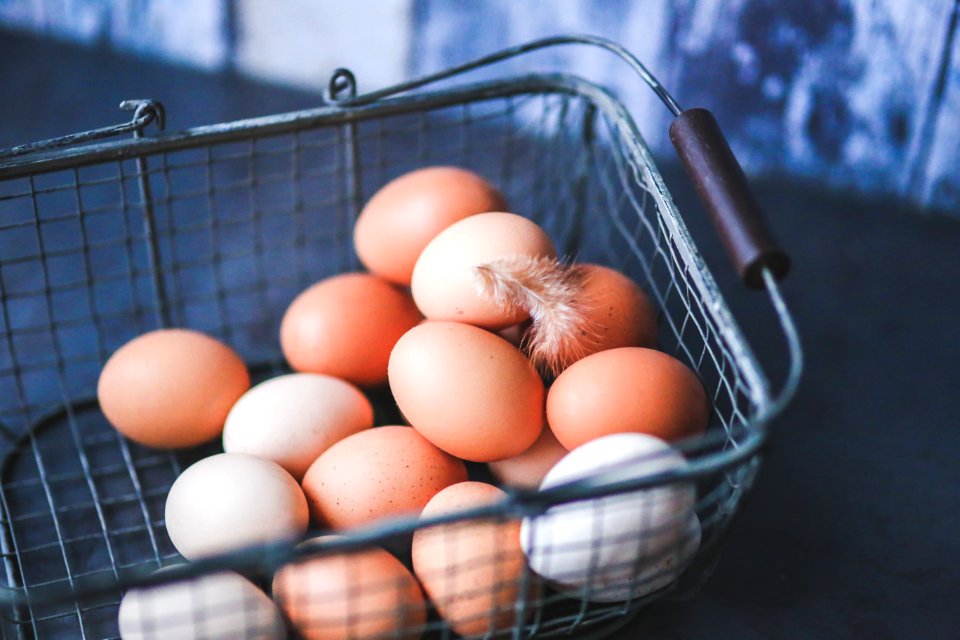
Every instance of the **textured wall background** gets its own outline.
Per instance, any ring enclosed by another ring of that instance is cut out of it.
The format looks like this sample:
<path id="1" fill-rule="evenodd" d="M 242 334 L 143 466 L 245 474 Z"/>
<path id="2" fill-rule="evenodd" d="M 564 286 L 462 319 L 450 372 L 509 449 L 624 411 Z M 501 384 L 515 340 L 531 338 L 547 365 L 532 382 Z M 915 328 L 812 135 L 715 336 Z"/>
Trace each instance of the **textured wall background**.
<path id="1" fill-rule="evenodd" d="M 832 187 L 892 194 L 960 216 L 960 175 L 955 168 L 960 158 L 960 39 L 956 38 L 960 0 L 403 0 L 114 0 L 0 0 L 0 25 L 190 64 L 214 71 L 234 70 L 274 81 L 319 89 L 333 66 L 349 66 L 357 73 L 362 89 L 375 88 L 535 37 L 568 31 L 597 33 L 619 41 L 637 53 L 686 106 L 710 106 L 716 113 L 748 171 L 755 174 L 790 173 Z M 539 55 L 532 67 L 570 70 L 615 88 L 635 112 L 655 151 L 669 154 L 666 113 L 612 55 L 569 49 Z"/>

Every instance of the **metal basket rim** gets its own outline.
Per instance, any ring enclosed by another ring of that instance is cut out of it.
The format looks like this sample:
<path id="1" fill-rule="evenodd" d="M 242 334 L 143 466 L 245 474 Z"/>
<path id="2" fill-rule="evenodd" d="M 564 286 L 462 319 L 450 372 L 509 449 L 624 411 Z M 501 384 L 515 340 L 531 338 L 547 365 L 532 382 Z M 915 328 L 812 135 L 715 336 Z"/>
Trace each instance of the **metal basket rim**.
<path id="1" fill-rule="evenodd" d="M 152 154 L 193 148 L 200 145 L 245 140 L 260 136 L 289 133 L 325 126 L 359 122 L 385 115 L 397 115 L 491 99 L 528 94 L 572 94 L 589 98 L 599 91 L 616 100 L 598 85 L 577 75 L 562 73 L 529 73 L 510 77 L 463 83 L 450 87 L 389 96 L 370 102 L 328 102 L 316 107 L 192 127 L 172 132 L 163 131 L 142 136 L 76 144 L 57 149 L 36 151 L 0 159 L 0 180 L 36 175 L 66 168 L 77 168 L 103 161 L 134 159 Z"/>
<path id="2" fill-rule="evenodd" d="M 335 103 L 314 108 L 190 128 L 176 132 L 95 143 L 15 157 L 6 163 L 0 159 L 0 180 L 46 173 L 66 168 L 77 168 L 104 161 L 138 158 L 152 154 L 193 148 L 200 145 L 251 139 L 256 136 L 287 133 L 329 125 L 359 122 L 381 116 L 408 113 L 497 98 L 528 94 L 566 93 L 589 100 L 615 122 L 628 149 L 656 188 L 653 194 L 676 242 L 691 270 L 698 291 L 722 333 L 724 340 L 747 377 L 753 401 L 762 414 L 772 401 L 769 385 L 758 360 L 752 352 L 689 233 L 635 121 L 623 103 L 609 91 L 598 84 L 574 74 L 525 74 L 511 78 L 490 80 L 384 98 L 355 105 Z"/>
<path id="3" fill-rule="evenodd" d="M 0 181 L 115 160 L 123 160 L 214 143 L 248 139 L 425 110 L 523 94 L 572 94 L 588 100 L 616 123 L 625 146 L 656 189 L 652 193 L 676 243 L 682 253 L 705 309 L 717 324 L 721 337 L 746 375 L 756 413 L 742 427 L 748 434 L 740 446 L 700 457 L 684 471 L 663 477 L 633 478 L 615 485 L 583 486 L 584 480 L 566 485 L 551 499 L 536 499 L 542 507 L 574 499 L 633 490 L 659 483 L 684 481 L 722 472 L 755 456 L 767 438 L 767 424 L 783 407 L 774 402 L 762 369 L 694 243 L 632 116 L 620 100 L 599 84 L 573 74 L 537 73 L 461 84 L 457 86 L 386 97 L 372 102 L 356 104 L 326 104 L 321 107 L 195 127 L 176 132 L 85 144 L 56 150 L 31 153 L 0 163 Z M 78 590 L 69 587 L 52 590 L 44 596 L 21 587 L 0 587 L 0 604 L 11 605 L 58 601 L 139 586 L 171 582 L 225 568 L 257 572 L 273 568 L 289 560 L 294 542 L 258 546 L 236 552 L 221 554 L 158 576 L 144 570 L 92 580 Z M 399 519 L 395 525 L 366 532 L 343 532 L 347 539 L 344 548 L 369 545 L 378 539 L 412 531 L 420 527 L 481 517 L 504 517 L 516 512 L 517 506 L 531 499 L 535 492 L 514 492 L 502 501 L 485 508 L 458 513 L 423 524 L 414 519 Z"/>

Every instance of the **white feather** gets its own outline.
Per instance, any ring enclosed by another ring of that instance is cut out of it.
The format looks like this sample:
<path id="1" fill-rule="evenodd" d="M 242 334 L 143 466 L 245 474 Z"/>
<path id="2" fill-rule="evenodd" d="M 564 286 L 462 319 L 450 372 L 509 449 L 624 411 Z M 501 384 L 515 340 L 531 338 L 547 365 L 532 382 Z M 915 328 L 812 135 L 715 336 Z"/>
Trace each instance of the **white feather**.
<path id="1" fill-rule="evenodd" d="M 564 263 L 554 258 L 521 255 L 501 258 L 476 267 L 477 284 L 480 293 L 491 298 L 506 309 L 522 308 L 531 315 L 531 324 L 521 346 L 536 367 L 544 374 L 555 376 L 567 366 L 585 355 L 588 346 L 595 338 L 595 329 L 584 314 L 581 292 L 587 272 L 579 265 Z"/>

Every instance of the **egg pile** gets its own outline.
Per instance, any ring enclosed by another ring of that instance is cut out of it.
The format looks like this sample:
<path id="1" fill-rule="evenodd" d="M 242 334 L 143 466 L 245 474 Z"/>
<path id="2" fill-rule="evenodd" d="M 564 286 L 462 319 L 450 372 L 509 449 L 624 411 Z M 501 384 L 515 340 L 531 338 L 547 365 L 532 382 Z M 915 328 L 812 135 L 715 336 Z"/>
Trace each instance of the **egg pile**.
<path id="1" fill-rule="evenodd" d="M 340 532 L 399 516 L 433 518 L 494 503 L 507 496 L 500 487 L 468 478 L 466 462 L 484 464 L 503 485 L 544 490 L 603 472 L 621 472 L 619 478 L 681 470 L 688 464 L 670 443 L 703 433 L 711 407 L 698 377 L 677 359 L 654 349 L 657 314 L 638 284 L 604 265 L 563 265 L 547 232 L 529 219 L 509 212 L 503 196 L 479 175 L 454 167 L 429 167 L 401 176 L 380 189 L 361 212 L 354 230 L 354 248 L 368 272 L 339 274 L 316 283 L 293 299 L 280 324 L 280 346 L 292 372 L 253 385 L 241 357 L 216 339 L 187 329 L 163 329 L 137 337 L 112 355 L 99 377 L 98 396 L 104 416 L 124 437 L 154 448 L 188 448 L 221 436 L 224 452 L 196 462 L 179 476 L 168 493 L 165 516 L 169 538 L 189 561 L 255 544 L 300 539 L 310 529 L 325 534 L 301 544 L 315 545 Z M 560 505 L 522 521 L 473 519 L 418 529 L 408 550 L 368 548 L 352 553 L 313 556 L 277 570 L 271 585 L 272 600 L 248 580 L 230 572 L 126 593 L 119 612 L 123 638 L 284 637 L 286 623 L 304 638 L 420 637 L 430 607 L 458 634 L 468 637 L 503 631 L 522 621 L 514 603 L 521 594 L 533 599 L 548 587 L 591 602 L 623 601 L 672 583 L 698 548 L 701 534 L 692 485 L 674 484 Z M 560 365 L 546 374 L 531 361 L 530 341 L 540 322 L 566 321 L 573 312 L 584 329 L 559 338 Z M 508 265 L 502 286 L 534 292 L 532 306 L 512 304 L 478 283 L 478 267 Z M 386 384 L 406 424 L 374 425 L 374 411 L 366 393 Z M 576 309 L 550 301 L 536 288 L 556 285 Z"/>

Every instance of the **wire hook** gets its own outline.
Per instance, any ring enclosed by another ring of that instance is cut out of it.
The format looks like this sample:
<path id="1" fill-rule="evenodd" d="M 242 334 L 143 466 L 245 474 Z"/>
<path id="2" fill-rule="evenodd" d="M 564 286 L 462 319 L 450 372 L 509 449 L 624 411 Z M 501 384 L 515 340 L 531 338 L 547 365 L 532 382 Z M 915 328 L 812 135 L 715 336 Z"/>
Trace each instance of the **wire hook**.
<path id="1" fill-rule="evenodd" d="M 129 99 L 121 102 L 119 106 L 120 110 L 128 112 L 133 111 L 134 114 L 130 124 L 136 132 L 142 133 L 142 130 L 152 122 L 156 122 L 158 130 L 163 131 L 166 124 L 165 109 L 161 102 L 150 99 Z"/>
<path id="2" fill-rule="evenodd" d="M 328 102 L 336 103 L 347 102 L 355 98 L 357 94 L 357 88 L 355 75 L 347 68 L 339 67 L 332 72 L 327 84 L 325 97 Z"/>

